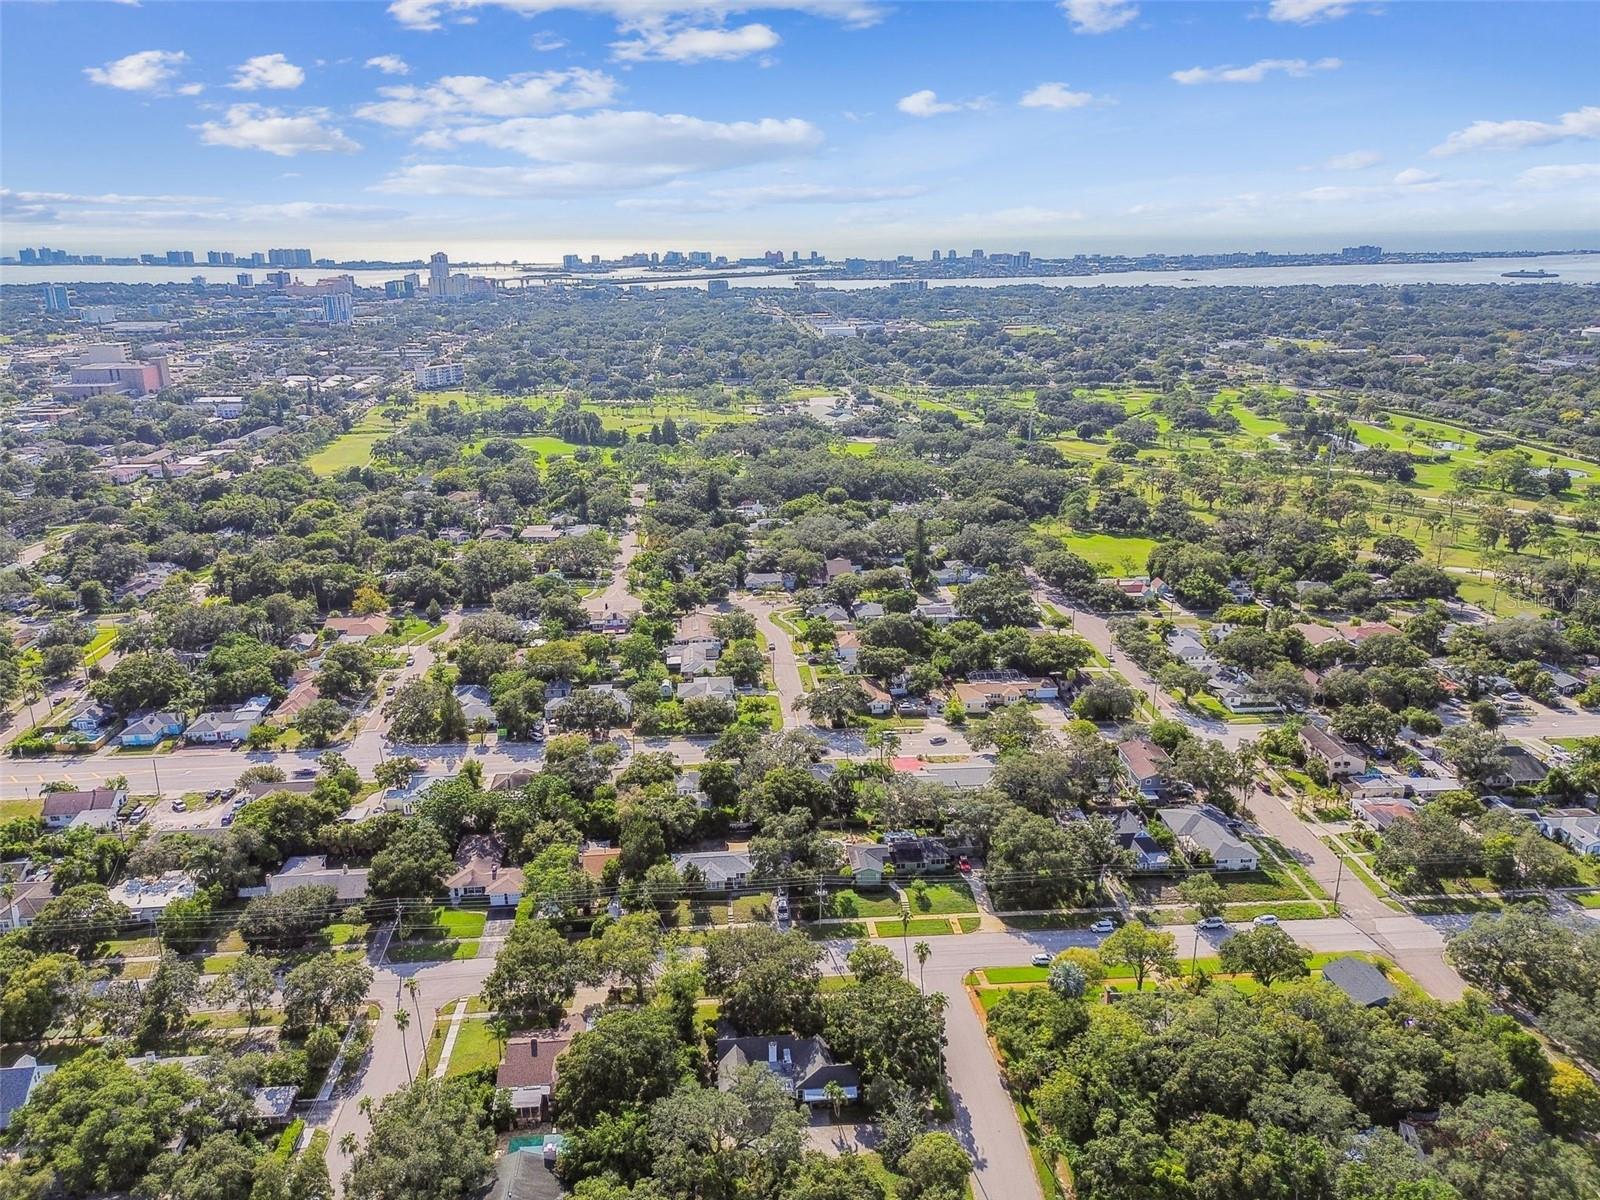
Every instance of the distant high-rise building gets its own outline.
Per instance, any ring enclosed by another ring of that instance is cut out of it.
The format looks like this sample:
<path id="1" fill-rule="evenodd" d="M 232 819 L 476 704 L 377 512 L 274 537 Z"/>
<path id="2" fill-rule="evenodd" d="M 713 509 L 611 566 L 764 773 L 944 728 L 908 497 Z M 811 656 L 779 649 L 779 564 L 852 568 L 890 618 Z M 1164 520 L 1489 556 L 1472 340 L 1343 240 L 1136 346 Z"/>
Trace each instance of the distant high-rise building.
<path id="1" fill-rule="evenodd" d="M 95 305 L 79 309 L 80 319 L 84 324 L 97 325 L 109 324 L 117 319 L 117 308 L 113 305 Z"/>
<path id="2" fill-rule="evenodd" d="M 985 251 L 981 249 L 974 249 L 971 253 L 971 258 L 975 261 L 980 261 L 986 259 Z"/>
<path id="3" fill-rule="evenodd" d="M 1340 254 L 1342 258 L 1354 261 L 1375 261 L 1382 256 L 1382 247 L 1374 245 L 1361 245 L 1342 248 Z"/>
<path id="4" fill-rule="evenodd" d="M 218 266 L 225 265 L 222 251 L 207 251 L 207 265 L 214 266 Z"/>
<path id="5" fill-rule="evenodd" d="M 957 250 L 953 249 L 946 250 L 946 259 L 953 260 L 958 258 Z"/>
<path id="6" fill-rule="evenodd" d="M 415 368 L 413 372 L 414 385 L 417 390 L 438 390 L 460 385 L 464 380 L 464 367 L 458 363 L 437 363 Z"/>
<path id="7" fill-rule="evenodd" d="M 942 255 L 941 251 L 937 249 L 933 249 L 931 256 L 931 261 L 936 263 L 941 261 Z"/>
<path id="8" fill-rule="evenodd" d="M 329 324 L 349 325 L 353 321 L 353 308 L 351 294 L 344 292 L 326 294 L 322 296 L 322 308 L 324 321 Z"/>
<path id="9" fill-rule="evenodd" d="M 268 273 L 265 278 L 268 284 L 279 287 L 287 287 L 292 279 L 288 272 L 280 271 Z"/>
<path id="10" fill-rule="evenodd" d="M 240 287 L 253 287 L 253 274 L 246 272 L 241 272 L 236 275 L 236 285 Z"/>
<path id="11" fill-rule="evenodd" d="M 402 282 L 406 285 L 406 296 L 414 295 L 421 285 L 421 277 L 419 273 L 415 272 L 409 272 L 402 278 Z"/>
<path id="12" fill-rule="evenodd" d="M 72 311 L 67 289 L 64 285 L 50 284 L 44 286 L 43 293 L 44 311 L 48 313 L 63 313 Z"/>
<path id="13" fill-rule="evenodd" d="M 430 258 L 429 275 L 429 288 L 430 298 L 437 300 L 446 298 L 449 293 L 449 262 L 448 257 L 443 251 L 434 253 Z"/>
<path id="14" fill-rule="evenodd" d="M 32 265 L 38 263 L 38 258 L 37 251 L 30 247 L 24 247 L 19 250 L 18 258 L 21 265 Z"/>
<path id="15" fill-rule="evenodd" d="M 592 254 L 590 258 L 590 266 L 600 266 L 602 262 L 601 256 L 598 254 Z"/>
<path id="16" fill-rule="evenodd" d="M 580 267 L 582 261 L 580 256 L 576 254 L 567 254 L 563 256 L 562 264 L 564 270 L 574 270 Z"/>
<path id="17" fill-rule="evenodd" d="M 730 286 L 729 281 L 725 279 L 715 279 L 708 282 L 707 287 L 708 294 L 713 295 L 725 294 L 729 292 Z"/>
<path id="18" fill-rule="evenodd" d="M 1024 250 L 1016 253 L 1016 264 L 1020 267 L 1027 267 L 1031 266 L 1031 252 Z"/>
<path id="19" fill-rule="evenodd" d="M 388 299 L 411 298 L 415 292 L 418 278 L 414 273 L 406 276 L 399 280 L 392 280 L 385 283 L 385 294 Z"/>
<path id="20" fill-rule="evenodd" d="M 280 248 L 268 250 L 267 255 L 267 265 L 287 267 L 309 267 L 313 265 L 313 259 L 310 250 L 305 248 Z"/>

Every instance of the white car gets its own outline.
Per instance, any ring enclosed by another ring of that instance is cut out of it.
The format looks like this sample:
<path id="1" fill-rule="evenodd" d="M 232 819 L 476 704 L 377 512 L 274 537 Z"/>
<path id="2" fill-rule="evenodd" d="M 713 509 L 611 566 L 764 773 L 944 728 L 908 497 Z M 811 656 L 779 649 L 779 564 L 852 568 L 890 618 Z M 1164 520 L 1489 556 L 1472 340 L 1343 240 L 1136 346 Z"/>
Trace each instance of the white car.
<path id="1" fill-rule="evenodd" d="M 1053 960 L 1053 956 L 1046 952 L 1040 952 L 1032 955 L 1031 962 L 1034 967 L 1045 968 L 1049 967 Z"/>
<path id="2" fill-rule="evenodd" d="M 1197 924 L 1197 928 L 1203 930 L 1216 930 L 1226 928 L 1227 924 L 1225 920 L 1220 916 L 1209 916 L 1201 919 Z"/>
<path id="3" fill-rule="evenodd" d="M 1096 921 L 1089 927 L 1091 932 L 1099 934 L 1108 934 L 1114 932 L 1116 928 L 1115 922 L 1108 918 L 1103 918 Z"/>
<path id="4" fill-rule="evenodd" d="M 1267 913 L 1256 916 L 1253 920 L 1252 924 L 1259 927 L 1268 926 L 1276 926 L 1280 924 L 1279 918 L 1275 915 L 1270 913 Z"/>

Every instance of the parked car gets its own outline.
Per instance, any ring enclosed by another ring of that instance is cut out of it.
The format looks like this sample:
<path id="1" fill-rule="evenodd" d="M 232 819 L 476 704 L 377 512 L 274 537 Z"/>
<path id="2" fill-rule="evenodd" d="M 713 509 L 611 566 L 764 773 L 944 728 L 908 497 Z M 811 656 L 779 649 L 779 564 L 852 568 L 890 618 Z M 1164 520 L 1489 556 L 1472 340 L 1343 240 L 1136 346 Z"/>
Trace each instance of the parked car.
<path id="1" fill-rule="evenodd" d="M 1203 930 L 1215 930 L 1222 929 L 1227 927 L 1227 922 L 1220 916 L 1209 916 L 1201 919 L 1197 924 L 1197 928 Z"/>
<path id="2" fill-rule="evenodd" d="M 963 855 L 958 858 L 957 865 L 959 871 L 963 873 L 970 873 L 972 870 L 972 866 L 967 856 Z"/>
<path id="3" fill-rule="evenodd" d="M 1252 924 L 1257 927 L 1276 926 L 1280 924 L 1279 918 L 1275 915 L 1270 913 L 1265 913 L 1254 917 Z"/>
<path id="4" fill-rule="evenodd" d="M 1031 959 L 1031 964 L 1036 967 L 1045 968 L 1049 967 L 1053 960 L 1053 956 L 1047 952 L 1040 952 L 1033 955 Z"/>
<path id="5" fill-rule="evenodd" d="M 310 778 L 316 775 L 316 768 L 300 768 L 293 772 L 295 778 Z"/>
<path id="6" fill-rule="evenodd" d="M 947 738 L 941 735 L 930 738 L 930 745 L 943 745 L 947 743 Z"/>
<path id="7" fill-rule="evenodd" d="M 173 812 L 178 813 L 186 812 L 187 808 L 186 802 L 182 798 L 173 800 L 171 807 Z"/>
<path id="8" fill-rule="evenodd" d="M 1108 918 L 1102 918 L 1094 922 L 1090 927 L 1090 931 L 1099 934 L 1108 934 L 1114 932 L 1116 928 L 1115 922 Z"/>

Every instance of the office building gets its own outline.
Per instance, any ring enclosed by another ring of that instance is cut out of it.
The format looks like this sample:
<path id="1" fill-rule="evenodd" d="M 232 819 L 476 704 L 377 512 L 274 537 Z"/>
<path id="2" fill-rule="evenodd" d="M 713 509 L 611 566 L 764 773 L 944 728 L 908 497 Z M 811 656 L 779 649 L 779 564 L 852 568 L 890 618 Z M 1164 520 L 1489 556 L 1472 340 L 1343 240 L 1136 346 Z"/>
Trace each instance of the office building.
<path id="1" fill-rule="evenodd" d="M 254 287 L 253 276 L 250 272 L 241 272 L 236 275 L 236 285 L 240 287 Z"/>
<path id="2" fill-rule="evenodd" d="M 86 346 L 71 366 L 69 382 L 52 386 L 55 395 L 76 399 L 111 393 L 140 396 L 161 390 L 172 383 L 165 357 L 156 356 L 146 361 L 129 361 L 126 357 L 126 346 L 107 343 Z"/>
<path id="3" fill-rule="evenodd" d="M 563 256 L 562 264 L 564 270 L 575 270 L 581 266 L 581 257 L 576 254 L 567 254 Z"/>
<path id="4" fill-rule="evenodd" d="M 113 305 L 97 305 L 83 308 L 79 310 L 80 319 L 84 324 L 97 325 L 109 324 L 117 319 L 117 308 Z"/>
<path id="5" fill-rule="evenodd" d="M 384 286 L 386 298 L 393 299 L 409 298 L 414 296 L 416 275 L 409 275 L 402 279 L 387 281 Z"/>
<path id="6" fill-rule="evenodd" d="M 51 284 L 43 287 L 43 295 L 44 311 L 48 313 L 63 313 L 71 311 L 71 306 L 66 286 Z"/>
<path id="7" fill-rule="evenodd" d="M 350 325 L 353 319 L 352 296 L 347 292 L 332 292 L 321 296 L 323 317 L 326 323 L 331 324 Z"/>
<path id="8" fill-rule="evenodd" d="M 287 287 L 291 281 L 291 277 L 288 272 L 280 271 L 275 272 L 270 272 L 265 276 L 266 282 L 270 285 L 280 287 Z"/>
<path id="9" fill-rule="evenodd" d="M 421 277 L 419 273 L 415 272 L 410 272 L 402 277 L 402 281 L 406 286 L 406 295 L 413 295 L 421 288 Z"/>
<path id="10" fill-rule="evenodd" d="M 419 390 L 437 390 L 461 385 L 464 381 L 464 369 L 460 363 L 438 363 L 414 368 L 414 386 Z"/>
<path id="11" fill-rule="evenodd" d="M 449 293 L 449 262 L 448 257 L 443 251 L 434 253 L 430 258 L 429 269 L 429 297 L 436 300 L 446 298 Z"/>

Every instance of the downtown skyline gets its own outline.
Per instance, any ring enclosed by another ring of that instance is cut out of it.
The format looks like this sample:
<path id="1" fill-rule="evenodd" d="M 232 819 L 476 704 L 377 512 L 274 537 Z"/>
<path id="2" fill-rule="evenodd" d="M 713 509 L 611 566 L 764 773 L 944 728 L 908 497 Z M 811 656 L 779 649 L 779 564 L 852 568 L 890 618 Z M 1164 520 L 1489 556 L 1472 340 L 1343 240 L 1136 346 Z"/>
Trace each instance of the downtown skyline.
<path id="1" fill-rule="evenodd" d="M 336 257 L 416 257 L 436 241 L 480 259 L 547 259 L 673 244 L 737 256 L 765 246 L 875 255 L 948 245 L 1032 248 L 1039 255 L 1105 251 L 1303 250 L 1366 239 L 1403 249 L 1581 246 L 1600 205 L 1600 113 L 1593 87 L 1594 12 L 1581 5 L 1364 4 L 1311 0 L 1195 5 L 1073 0 L 1060 4 L 880 4 L 857 0 L 682 4 L 669 0 L 400 0 L 390 5 L 10 4 L 0 11 L 4 32 L 3 253 L 46 242 L 104 254 L 162 242 L 313 241 Z"/>

